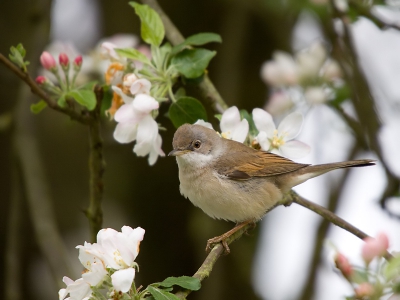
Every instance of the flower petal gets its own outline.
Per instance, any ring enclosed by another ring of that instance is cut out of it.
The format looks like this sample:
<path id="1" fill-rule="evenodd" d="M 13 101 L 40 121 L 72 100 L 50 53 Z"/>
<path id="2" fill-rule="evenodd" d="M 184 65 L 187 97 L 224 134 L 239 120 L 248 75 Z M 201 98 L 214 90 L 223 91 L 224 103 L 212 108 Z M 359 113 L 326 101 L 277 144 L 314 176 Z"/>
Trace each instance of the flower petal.
<path id="1" fill-rule="evenodd" d="M 92 293 L 92 291 L 89 283 L 88 283 L 81 278 L 67 286 L 67 292 L 69 292 L 71 300 L 72 299 L 77 300 L 81 300 L 85 298 L 85 297 L 89 297 Z"/>
<path id="2" fill-rule="evenodd" d="M 148 161 L 149 165 L 154 165 L 158 158 L 158 156 L 165 156 L 165 153 L 161 150 L 162 139 L 160 135 L 159 133 L 156 139 L 153 143 L 153 147 L 149 155 Z"/>
<path id="3" fill-rule="evenodd" d="M 124 103 L 128 104 L 133 102 L 134 98 L 128 96 L 124 93 L 123 92 L 120 88 L 114 85 L 112 87 L 113 91 L 119 95 L 122 99 L 124 102 Z"/>
<path id="4" fill-rule="evenodd" d="M 262 131 L 257 135 L 256 139 L 260 146 L 262 150 L 267 151 L 269 151 L 271 145 L 270 140 L 269 140 L 267 135 L 266 132 Z"/>
<path id="5" fill-rule="evenodd" d="M 133 280 L 135 276 L 135 269 L 133 268 L 126 268 L 128 269 L 119 270 L 115 272 L 111 275 L 112 283 L 113 287 L 114 286 L 115 290 L 120 291 L 125 293 L 129 291 L 131 287 Z"/>
<path id="6" fill-rule="evenodd" d="M 210 129 L 214 130 L 211 123 L 207 122 L 203 121 L 205 120 L 200 119 L 198 120 L 193 124 L 196 125 L 200 125 Z"/>
<path id="7" fill-rule="evenodd" d="M 249 125 L 247 120 L 245 119 L 244 119 L 238 124 L 237 125 L 232 133 L 232 140 L 242 143 L 246 140 L 249 129 Z"/>
<path id="8" fill-rule="evenodd" d="M 292 140 L 292 141 L 287 142 L 279 148 L 279 149 L 283 156 L 290 158 L 295 159 L 301 158 L 305 156 L 309 153 L 311 149 L 310 146 L 306 145 L 306 144 L 296 140 Z"/>
<path id="9" fill-rule="evenodd" d="M 159 103 L 152 97 L 148 95 L 144 94 L 137 94 L 133 102 L 133 104 L 134 110 L 144 114 L 149 114 L 152 110 L 160 108 L 159 107 Z"/>
<path id="10" fill-rule="evenodd" d="M 115 121 L 118 122 L 133 122 L 137 123 L 139 120 L 138 115 L 137 117 L 134 110 L 132 104 L 125 104 L 118 108 L 119 109 L 115 112 L 114 117 Z"/>
<path id="11" fill-rule="evenodd" d="M 279 136 L 280 135 L 285 135 L 284 141 L 288 141 L 296 137 L 300 131 L 302 126 L 303 121 L 303 117 L 301 113 L 297 112 L 294 112 L 285 117 L 281 122 L 278 127 Z"/>
<path id="12" fill-rule="evenodd" d="M 137 142 L 133 151 L 139 156 L 145 156 L 150 153 L 153 144 L 157 136 L 158 132 L 158 125 L 154 119 L 149 115 L 142 119 L 138 126 L 137 137 L 136 136 Z"/>
<path id="13" fill-rule="evenodd" d="M 104 266 L 102 262 L 96 262 L 91 265 L 91 271 L 82 274 L 82 278 L 92 286 L 96 286 L 103 281 L 105 277 L 108 273 Z"/>
<path id="14" fill-rule="evenodd" d="M 130 88 L 130 91 L 132 95 L 144 93 L 142 94 L 150 94 L 150 92 L 151 84 L 149 80 L 142 78 L 143 79 L 139 79 L 133 82 Z"/>
<path id="15" fill-rule="evenodd" d="M 129 143 L 135 140 L 137 135 L 138 127 L 138 125 L 134 123 L 118 123 L 115 130 L 113 135 L 115 140 L 116 140 L 120 143 Z"/>
<path id="16" fill-rule="evenodd" d="M 253 119 L 256 127 L 260 132 L 263 131 L 267 134 L 268 137 L 272 138 L 273 135 L 276 128 L 271 115 L 262 109 L 258 108 L 254 108 L 252 112 Z"/>
<path id="17" fill-rule="evenodd" d="M 60 289 L 58 293 L 59 295 L 59 300 L 63 300 L 67 295 L 68 293 L 66 289 Z"/>
<path id="18" fill-rule="evenodd" d="M 236 106 L 233 106 L 229 108 L 222 114 L 222 117 L 220 123 L 221 132 L 226 132 L 233 131 L 237 124 L 239 124 L 241 120 L 240 116 L 240 112 Z"/>

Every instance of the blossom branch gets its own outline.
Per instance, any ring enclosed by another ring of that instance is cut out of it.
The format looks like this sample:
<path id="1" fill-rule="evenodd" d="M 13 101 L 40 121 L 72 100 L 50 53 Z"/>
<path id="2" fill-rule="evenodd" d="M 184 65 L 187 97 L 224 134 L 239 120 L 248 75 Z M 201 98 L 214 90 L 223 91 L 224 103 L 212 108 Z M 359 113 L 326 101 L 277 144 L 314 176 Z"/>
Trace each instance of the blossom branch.
<path id="1" fill-rule="evenodd" d="M 9 69 L 24 81 L 30 88 L 33 94 L 37 95 L 46 102 L 49 107 L 55 110 L 63 113 L 71 117 L 71 119 L 75 120 L 83 124 L 88 124 L 91 122 L 91 118 L 87 115 L 83 115 L 69 108 L 63 108 L 58 106 L 57 102 L 49 97 L 35 82 L 29 75 L 29 74 L 22 71 L 2 54 L 0 52 L 0 62 L 2 63 Z"/>
<path id="2" fill-rule="evenodd" d="M 219 113 L 223 113 L 228 107 L 228 106 L 223 99 L 208 76 L 209 75 L 205 74 L 202 81 L 197 85 L 200 92 L 205 99 L 211 102 L 213 109 Z M 184 37 L 166 14 L 162 9 L 156 0 L 142 0 L 143 3 L 149 6 L 157 12 L 161 18 L 164 25 L 167 39 L 174 45 L 178 45 L 184 41 Z"/>
<path id="3" fill-rule="evenodd" d="M 91 243 L 95 242 L 97 234 L 102 227 L 103 215 L 101 204 L 103 196 L 103 187 L 104 189 L 103 176 L 105 165 L 103 154 L 103 143 L 100 131 L 100 113 L 101 101 L 103 97 L 103 91 L 102 86 L 96 85 L 95 92 L 97 103 L 96 108 L 90 113 L 93 120 L 89 126 L 89 138 L 90 150 L 89 157 L 90 187 L 90 199 L 89 206 L 85 213 L 89 221 L 90 225 Z"/>
<path id="4" fill-rule="evenodd" d="M 367 234 L 357 228 L 341 218 L 332 212 L 322 206 L 312 202 L 302 197 L 292 190 L 290 193 L 290 200 L 318 214 L 330 222 L 339 227 L 351 233 L 361 239 L 366 239 L 364 238 L 370 237 Z M 394 257 L 387 251 L 384 257 L 388 260 Z M 290 205 L 290 203 L 287 204 Z"/>

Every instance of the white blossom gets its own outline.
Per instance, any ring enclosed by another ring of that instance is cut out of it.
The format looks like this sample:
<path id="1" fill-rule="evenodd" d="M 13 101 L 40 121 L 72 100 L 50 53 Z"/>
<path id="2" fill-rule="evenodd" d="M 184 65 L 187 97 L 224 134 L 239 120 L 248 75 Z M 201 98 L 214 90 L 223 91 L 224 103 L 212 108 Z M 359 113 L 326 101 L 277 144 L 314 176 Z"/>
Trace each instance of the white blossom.
<path id="1" fill-rule="evenodd" d="M 63 282 L 68 286 L 64 289 L 60 289 L 59 292 L 59 300 L 63 300 L 68 294 L 70 295 L 69 300 L 88 300 L 92 294 L 91 285 L 82 278 L 79 279 L 75 281 L 65 276 L 64 275 L 63 280 Z"/>
<path id="2" fill-rule="evenodd" d="M 225 138 L 234 140 L 243 143 L 247 136 L 249 129 L 249 125 L 246 119 L 241 120 L 240 113 L 236 106 L 232 106 L 225 111 L 222 115 L 220 124 L 221 132 L 221 136 Z"/>
<path id="3" fill-rule="evenodd" d="M 115 113 L 114 118 L 118 123 L 114 132 L 114 138 L 121 143 L 129 143 L 136 140 L 136 144 L 133 150 L 138 156 L 144 156 L 149 155 L 149 164 L 152 165 L 156 162 L 158 156 L 163 156 L 165 155 L 161 148 L 162 139 L 158 131 L 158 125 L 151 115 L 152 111 L 159 108 L 159 104 L 152 96 L 145 94 L 137 94 L 134 99 L 124 94 L 120 88 L 113 86 L 114 92 L 121 96 L 125 104 L 122 105 Z"/>
<path id="4" fill-rule="evenodd" d="M 307 102 L 311 104 L 321 104 L 327 101 L 328 99 L 328 95 L 324 88 L 319 86 L 316 86 L 312 87 L 307 87 L 304 92 L 304 96 Z"/>
<path id="5" fill-rule="evenodd" d="M 277 129 L 270 114 L 263 110 L 256 107 L 252 112 L 255 125 L 259 132 L 256 138 L 256 140 L 259 144 L 262 150 L 271 152 L 290 158 L 300 158 L 308 154 L 310 150 L 309 146 L 297 140 L 292 140 L 299 134 L 303 120 L 302 114 L 296 112 L 290 114 L 282 120 Z"/>

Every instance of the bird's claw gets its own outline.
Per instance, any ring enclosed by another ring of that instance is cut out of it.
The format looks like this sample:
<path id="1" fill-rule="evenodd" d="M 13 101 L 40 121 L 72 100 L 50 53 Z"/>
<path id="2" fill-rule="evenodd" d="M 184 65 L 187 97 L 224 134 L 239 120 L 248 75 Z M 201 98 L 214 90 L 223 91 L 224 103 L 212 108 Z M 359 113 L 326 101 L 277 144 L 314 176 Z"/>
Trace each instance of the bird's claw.
<path id="1" fill-rule="evenodd" d="M 230 252 L 229 246 L 228 245 L 226 241 L 226 237 L 224 236 L 219 236 L 208 240 L 207 243 L 205 251 L 208 253 L 209 253 L 216 244 L 221 243 L 224 248 L 224 255 L 228 255 Z"/>

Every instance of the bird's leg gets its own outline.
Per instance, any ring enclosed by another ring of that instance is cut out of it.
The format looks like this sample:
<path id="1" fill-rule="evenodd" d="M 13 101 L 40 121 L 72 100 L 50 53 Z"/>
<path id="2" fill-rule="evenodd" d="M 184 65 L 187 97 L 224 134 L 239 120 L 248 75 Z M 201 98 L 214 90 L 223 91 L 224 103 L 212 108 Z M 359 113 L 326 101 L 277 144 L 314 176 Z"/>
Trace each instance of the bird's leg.
<path id="1" fill-rule="evenodd" d="M 250 223 L 253 223 L 253 220 L 249 220 L 238 224 L 233 228 L 227 232 L 221 235 L 208 240 L 207 242 L 206 251 L 207 252 L 211 251 L 213 244 L 222 243 L 223 246 L 225 250 L 224 253 L 229 255 L 230 251 L 230 250 L 226 241 L 227 237 L 228 238 L 236 232 Z M 254 226 L 253 229 L 255 227 L 255 223 L 254 222 Z"/>

